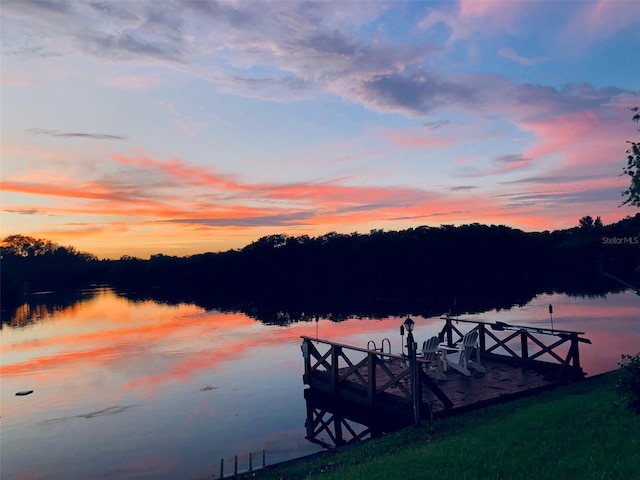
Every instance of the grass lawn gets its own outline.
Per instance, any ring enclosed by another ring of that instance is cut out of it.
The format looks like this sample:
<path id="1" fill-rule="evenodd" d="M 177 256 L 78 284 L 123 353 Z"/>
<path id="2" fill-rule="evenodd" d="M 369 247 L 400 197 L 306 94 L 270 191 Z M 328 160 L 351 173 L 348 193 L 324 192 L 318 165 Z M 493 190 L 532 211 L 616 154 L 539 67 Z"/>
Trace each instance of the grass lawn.
<path id="1" fill-rule="evenodd" d="M 264 480 L 325 479 L 366 479 L 370 480 L 409 479 L 543 479 L 547 480 L 582 479 L 640 480 L 640 416 L 618 407 L 615 386 L 617 371 L 526 398 L 447 418 L 424 423 L 421 428 L 411 427 L 342 451 L 332 451 L 311 459 L 271 467 L 246 477 Z"/>

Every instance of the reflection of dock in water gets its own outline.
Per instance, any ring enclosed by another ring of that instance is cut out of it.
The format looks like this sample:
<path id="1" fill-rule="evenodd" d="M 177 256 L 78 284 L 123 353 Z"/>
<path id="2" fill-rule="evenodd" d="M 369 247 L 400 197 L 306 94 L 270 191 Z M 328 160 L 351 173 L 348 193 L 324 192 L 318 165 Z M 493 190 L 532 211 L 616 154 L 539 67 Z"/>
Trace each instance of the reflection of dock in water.
<path id="1" fill-rule="evenodd" d="M 417 359 L 416 390 L 414 396 L 408 359 L 404 356 L 304 336 L 302 347 L 305 366 L 304 383 L 310 387 L 304 391 L 307 404 L 307 438 L 324 446 L 348 443 L 413 424 L 417 414 L 420 419 L 440 417 L 527 395 L 585 377 L 580 364 L 579 343 L 592 343 L 578 332 L 455 319 L 447 317 L 443 328 L 439 335 L 441 341 L 450 347 L 459 342 L 468 331 L 478 331 L 478 340 L 473 359 L 478 354 L 484 372 L 472 371 L 469 377 L 451 368 L 446 371 L 446 380 L 441 380 L 422 358 Z M 471 327 L 464 333 L 456 327 L 460 324 Z M 321 440 L 322 435 L 328 436 L 328 440 Z"/>

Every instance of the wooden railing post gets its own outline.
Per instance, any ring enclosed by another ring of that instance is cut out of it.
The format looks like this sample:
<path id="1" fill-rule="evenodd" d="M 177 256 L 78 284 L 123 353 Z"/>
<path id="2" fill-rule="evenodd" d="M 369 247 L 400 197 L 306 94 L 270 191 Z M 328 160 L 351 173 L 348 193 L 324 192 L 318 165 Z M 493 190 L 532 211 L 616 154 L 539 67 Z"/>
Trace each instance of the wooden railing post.
<path id="1" fill-rule="evenodd" d="M 416 393 L 416 400 L 418 407 L 418 411 L 420 412 L 421 407 L 423 400 L 423 393 L 421 377 L 421 371 L 422 367 L 418 364 L 416 360 L 414 360 L 415 371 L 414 373 Z M 417 351 L 416 353 L 416 359 L 417 357 Z"/>
<path id="2" fill-rule="evenodd" d="M 521 330 L 520 334 L 521 344 L 521 358 L 524 360 L 528 359 L 529 355 L 528 354 L 528 332 L 525 330 Z"/>
<path id="3" fill-rule="evenodd" d="M 420 427 L 421 420 L 420 416 L 421 404 L 420 396 L 418 392 L 422 390 L 420 381 L 416 354 L 417 346 L 411 331 L 410 330 L 407 337 L 408 357 L 410 376 L 411 393 L 412 399 L 412 404 L 414 415 L 414 424 L 416 427 Z"/>
<path id="4" fill-rule="evenodd" d="M 335 345 L 331 345 L 331 359 L 332 357 L 331 364 L 331 381 L 332 391 L 334 394 L 337 390 L 339 377 L 339 356 L 342 350 L 342 347 Z"/>
<path id="5" fill-rule="evenodd" d="M 581 368 L 580 364 L 578 339 L 577 334 L 572 333 L 570 336 L 570 345 L 569 350 L 563 364 L 560 375 L 561 377 L 567 374 L 565 372 L 571 372 L 570 375 L 574 375 L 574 372 L 581 372 Z"/>
<path id="6" fill-rule="evenodd" d="M 479 331 L 479 346 L 480 352 L 484 353 L 486 349 L 486 337 L 485 328 L 486 328 L 484 323 L 480 323 L 478 331 Z"/>
<path id="7" fill-rule="evenodd" d="M 343 438 L 342 425 L 342 418 L 336 414 L 333 415 L 334 431 L 335 438 L 334 441 L 336 446 L 340 446 L 346 443 Z"/>
<path id="8" fill-rule="evenodd" d="M 304 339 L 301 348 L 304 361 L 304 372 L 303 379 L 307 379 L 310 371 L 311 370 L 311 366 L 310 342 L 308 339 Z"/>
<path id="9" fill-rule="evenodd" d="M 581 369 L 580 361 L 579 352 L 578 338 L 576 334 L 571 334 L 571 348 L 573 352 L 573 366 L 576 371 L 580 371 Z"/>
<path id="10" fill-rule="evenodd" d="M 376 368 L 377 356 L 373 352 L 369 352 L 368 354 L 367 375 L 368 373 L 367 386 L 367 400 L 369 406 L 373 406 L 375 402 L 376 388 Z"/>
<path id="11" fill-rule="evenodd" d="M 306 403 L 306 407 L 307 415 L 305 423 L 306 435 L 307 437 L 312 438 L 314 437 L 315 424 L 314 421 L 314 415 L 315 411 L 311 403 L 307 399 Z M 263 454 L 263 464 L 264 462 L 264 452 Z"/>

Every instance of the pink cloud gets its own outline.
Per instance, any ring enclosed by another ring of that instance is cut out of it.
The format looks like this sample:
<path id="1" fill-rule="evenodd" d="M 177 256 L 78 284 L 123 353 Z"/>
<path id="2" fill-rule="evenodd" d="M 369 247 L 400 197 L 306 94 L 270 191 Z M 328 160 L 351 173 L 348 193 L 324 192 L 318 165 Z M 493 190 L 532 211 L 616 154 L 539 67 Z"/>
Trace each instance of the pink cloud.
<path id="1" fill-rule="evenodd" d="M 513 33 L 536 27 L 532 19 L 543 20 L 549 13 L 544 2 L 517 2 L 462 0 L 456 3 L 449 4 L 449 9 L 433 9 L 419 24 L 420 28 L 428 29 L 440 23 L 447 25 L 452 30 L 449 39 L 450 43 L 468 38 L 480 33 L 485 36 L 494 36 L 506 32 Z M 554 7 L 555 13 L 562 23 L 558 34 L 560 45 L 570 49 L 575 53 L 575 49 L 583 49 L 598 41 L 612 36 L 640 21 L 640 12 L 635 1 L 617 1 L 601 0 L 593 2 L 569 2 L 562 5 L 560 9 Z M 500 54 L 527 65 L 529 60 L 519 56 L 508 48 Z"/>
<path id="2" fill-rule="evenodd" d="M 450 43 L 473 36 L 480 31 L 486 34 L 495 34 L 514 31 L 518 28 L 521 19 L 531 7 L 530 2 L 477 1 L 473 0 L 462 0 L 457 3 L 455 8 L 431 11 L 419 24 L 420 28 L 428 29 L 442 22 L 451 28 Z"/>
<path id="3" fill-rule="evenodd" d="M 539 120 L 532 120 L 519 122 L 520 128 L 533 132 L 539 141 L 527 151 L 525 155 L 535 158 L 554 155 L 562 162 L 577 167 L 585 167 L 600 164 L 608 164 L 623 158 L 626 147 L 626 135 L 622 119 L 616 118 L 600 118 L 592 111 L 585 111 Z"/>
<path id="4" fill-rule="evenodd" d="M 158 170 L 168 177 L 190 185 L 209 186 L 214 186 L 229 190 L 239 190 L 244 188 L 241 185 L 229 178 L 228 176 L 213 174 L 209 167 L 188 167 L 182 159 L 176 158 L 169 160 L 158 160 L 152 159 L 146 156 L 139 155 L 135 157 L 114 154 L 112 158 L 119 163 L 151 170 Z"/>
<path id="5" fill-rule="evenodd" d="M 564 41 L 582 50 L 598 41 L 612 36 L 624 29 L 640 22 L 640 9 L 635 1 L 617 1 L 601 0 L 594 2 L 579 2 L 580 8 L 569 22 L 561 35 Z"/>
<path id="6" fill-rule="evenodd" d="M 454 145 L 454 140 L 450 138 L 439 137 L 434 135 L 430 132 L 418 131 L 388 131 L 383 134 L 390 141 L 394 147 L 407 148 L 419 147 L 420 148 L 427 147 L 442 148 Z"/>
<path id="7" fill-rule="evenodd" d="M 361 205 L 397 203 L 406 204 L 425 198 L 434 199 L 434 194 L 417 188 L 352 186 L 336 180 L 316 183 L 276 184 L 246 184 L 235 181 L 226 176 L 213 173 L 207 167 L 189 167 L 180 159 L 163 161 L 144 156 L 129 157 L 115 154 L 114 159 L 120 163 L 143 172 L 148 184 L 124 183 L 119 179 L 114 182 L 108 180 L 75 182 L 71 179 L 54 185 L 30 182 L 26 178 L 19 182 L 5 181 L 2 187 L 7 191 L 49 197 L 60 197 L 70 200 L 72 204 L 48 207 L 49 213 L 64 214 L 86 214 L 140 216 L 169 219 L 173 218 L 188 219 L 209 218 L 213 215 L 219 218 L 240 218 L 272 215 L 276 212 L 289 212 L 293 209 L 313 207 L 314 210 L 339 209 Z M 284 202 L 278 206 L 252 206 L 245 203 L 248 199 L 266 199 Z M 224 202 L 218 201 L 215 192 L 226 197 Z M 191 187 L 200 187 L 206 190 L 193 191 Z M 153 193 L 154 188 L 159 192 Z"/>
<path id="8" fill-rule="evenodd" d="M 414 224 L 468 223 L 472 222 L 499 223 L 522 228 L 558 228 L 565 224 L 573 225 L 580 216 L 605 212 L 584 211 L 586 203 L 579 204 L 576 196 L 560 212 L 558 200 L 580 189 L 593 189 L 595 195 L 616 188 L 617 177 L 611 182 L 572 183 L 569 179 L 554 184 L 555 193 L 549 194 L 544 177 L 570 176 L 571 169 L 587 167 L 611 172 L 616 149 L 623 152 L 626 132 L 633 129 L 626 110 L 618 106 L 581 113 L 558 113 L 554 103 L 559 97 L 551 91 L 546 98 L 532 91 L 531 96 L 540 99 L 540 104 L 497 105 L 522 131 L 531 133 L 534 140 L 520 154 L 495 158 L 484 168 L 476 167 L 475 176 L 522 173 L 521 178 L 540 177 L 541 181 L 519 183 L 519 189 L 545 200 L 537 202 L 526 198 L 510 196 L 511 187 L 480 182 L 472 186 L 463 178 L 464 188 L 429 189 L 420 187 L 361 185 L 363 175 L 294 183 L 250 183 L 204 166 L 192 166 L 182 158 L 159 159 L 140 151 L 130 154 L 111 154 L 111 159 L 126 173 L 87 180 L 85 171 L 78 171 L 49 183 L 42 174 L 3 179 L 3 192 L 41 197 L 43 201 L 29 204 L 5 201 L 2 208 L 5 212 L 73 217 L 80 215 L 95 217 L 90 221 L 62 222 L 55 228 L 46 228 L 33 233 L 58 242 L 69 239 L 80 242 L 74 246 L 91 245 L 91 252 L 107 251 L 106 243 L 127 240 L 121 254 L 138 254 L 143 245 L 148 253 L 168 252 L 166 246 L 156 246 L 159 238 L 170 241 L 180 254 L 219 249 L 210 243 L 212 238 L 229 248 L 284 228 L 292 234 L 320 235 L 329 231 L 366 231 L 371 228 L 406 228 Z M 432 149 L 451 145 L 446 130 L 418 129 L 406 132 L 388 131 L 377 136 L 386 140 L 376 152 L 405 149 Z M 473 171 L 475 158 L 459 157 L 453 161 Z M 474 131 L 464 137 L 466 142 L 489 135 Z M 617 204 L 605 211 L 613 222 Z M 99 238 L 105 246 L 97 248 Z"/>

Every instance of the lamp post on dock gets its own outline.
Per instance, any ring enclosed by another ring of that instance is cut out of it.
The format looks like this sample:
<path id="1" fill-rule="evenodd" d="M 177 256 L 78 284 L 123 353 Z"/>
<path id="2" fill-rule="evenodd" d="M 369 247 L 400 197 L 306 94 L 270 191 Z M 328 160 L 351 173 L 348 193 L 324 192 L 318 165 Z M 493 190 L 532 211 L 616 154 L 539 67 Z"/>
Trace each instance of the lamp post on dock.
<path id="1" fill-rule="evenodd" d="M 414 416 L 414 425 L 418 428 L 420 425 L 420 397 L 418 389 L 421 388 L 418 376 L 419 376 L 416 353 L 416 344 L 412 333 L 414 328 L 415 322 L 409 318 L 408 316 L 403 325 L 407 332 L 407 342 L 408 358 L 410 374 L 410 379 L 412 395 L 412 401 Z"/>

